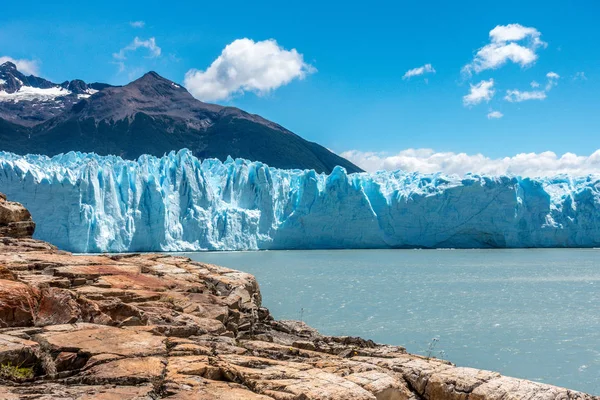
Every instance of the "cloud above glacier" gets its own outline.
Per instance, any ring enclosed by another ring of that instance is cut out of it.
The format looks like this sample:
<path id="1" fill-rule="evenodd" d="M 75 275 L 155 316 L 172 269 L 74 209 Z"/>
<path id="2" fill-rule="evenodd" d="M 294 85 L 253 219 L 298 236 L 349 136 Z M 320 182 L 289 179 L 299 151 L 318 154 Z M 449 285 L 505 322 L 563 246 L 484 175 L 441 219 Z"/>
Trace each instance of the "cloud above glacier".
<path id="1" fill-rule="evenodd" d="M 487 114 L 487 118 L 490 119 L 499 119 L 503 117 L 505 115 L 499 111 L 494 111 L 492 110 Z"/>
<path id="2" fill-rule="evenodd" d="M 529 100 L 544 100 L 547 96 L 545 91 L 527 91 L 511 90 L 507 90 L 507 94 L 505 95 L 504 99 L 509 102 L 521 102 Z"/>
<path id="3" fill-rule="evenodd" d="M 540 39 L 541 34 L 536 28 L 523 26 L 519 24 L 509 24 L 507 25 L 498 25 L 489 32 L 490 43 L 477 50 L 473 60 L 462 68 L 463 73 L 470 75 L 474 73 L 479 73 L 486 70 L 499 68 L 510 61 L 523 67 L 530 66 L 538 59 L 537 50 L 548 45 Z"/>
<path id="4" fill-rule="evenodd" d="M 16 65 L 17 69 L 22 73 L 26 75 L 34 75 L 39 76 L 39 64 L 36 60 L 19 59 L 15 59 L 11 57 L 7 56 L 0 56 L 0 66 L 6 62 L 11 62 Z"/>
<path id="5" fill-rule="evenodd" d="M 118 53 L 113 53 L 113 58 L 119 60 L 125 60 L 127 57 L 127 53 L 135 51 L 140 48 L 144 48 L 148 50 L 150 58 L 155 58 L 160 56 L 162 51 L 160 47 L 158 46 L 154 37 L 152 37 L 146 40 L 143 40 L 136 36 L 132 42 L 124 48 L 120 49 Z"/>
<path id="6" fill-rule="evenodd" d="M 426 64 L 422 66 L 408 70 L 403 76 L 404 81 L 405 80 L 415 76 L 420 76 L 425 74 L 434 73 L 432 74 L 437 73 L 431 64 Z"/>
<path id="7" fill-rule="evenodd" d="M 495 94 L 494 85 L 494 79 L 488 80 L 483 80 L 476 85 L 470 84 L 470 91 L 468 95 L 463 96 L 463 104 L 466 106 L 471 106 L 476 105 L 484 101 L 489 102 Z"/>
<path id="8" fill-rule="evenodd" d="M 197 98 L 204 101 L 214 101 L 227 99 L 235 95 L 239 95 L 245 92 L 252 92 L 262 95 L 289 83 L 295 79 L 303 79 L 309 74 L 316 72 L 315 68 L 304 61 L 304 56 L 295 49 L 287 50 L 282 47 L 273 39 L 256 42 L 247 38 L 243 38 L 234 41 L 226 46 L 218 58 L 205 70 L 190 69 L 185 75 L 184 86 Z"/>
<path id="9" fill-rule="evenodd" d="M 497 158 L 492 158 L 479 154 L 473 154 L 446 152 L 436 152 L 431 149 L 407 149 L 395 154 L 371 152 L 352 150 L 339 154 L 367 171 L 372 172 L 380 170 L 400 170 L 411 172 L 431 173 L 438 172 L 461 175 L 472 173 L 496 175 L 509 174 L 532 177 L 551 176 L 564 173 L 580 176 L 590 174 L 600 174 L 600 149 L 588 156 L 584 156 L 568 153 L 559 156 L 555 153 L 550 151 L 539 153 L 521 153 L 511 157 Z"/>
<path id="10" fill-rule="evenodd" d="M 554 72 L 549 72 L 546 74 L 547 82 L 543 90 L 539 90 L 540 84 L 535 81 L 531 82 L 531 87 L 537 90 L 526 91 L 522 91 L 515 89 L 511 90 L 507 90 L 504 100 L 508 101 L 513 103 L 520 102 L 531 100 L 542 100 L 546 99 L 549 91 L 554 87 L 558 85 L 558 80 L 560 79 L 560 75 Z"/>

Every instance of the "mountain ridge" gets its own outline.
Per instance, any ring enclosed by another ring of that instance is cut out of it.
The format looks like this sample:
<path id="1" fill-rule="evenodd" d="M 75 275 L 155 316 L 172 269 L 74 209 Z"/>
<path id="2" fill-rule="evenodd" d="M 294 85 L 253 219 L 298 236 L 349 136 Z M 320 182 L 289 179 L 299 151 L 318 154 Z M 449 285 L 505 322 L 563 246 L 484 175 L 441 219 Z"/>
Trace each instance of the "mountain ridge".
<path id="1" fill-rule="evenodd" d="M 34 153 L 50 156 L 71 151 L 93 152 L 102 155 L 116 155 L 132 160 L 144 154 L 161 156 L 171 151 L 188 148 L 198 157 L 226 160 L 228 156 L 259 161 L 283 169 L 313 169 L 318 172 L 331 172 L 336 165 L 343 166 L 349 173 L 362 171 L 359 167 L 316 143 L 308 141 L 278 124 L 237 108 L 207 103 L 197 100 L 182 86 L 151 71 L 126 85 L 118 86 L 97 83 L 91 84 L 76 80 L 55 84 L 42 78 L 20 74 L 12 62 L 0 65 L 0 76 L 12 77 L 11 84 L 0 85 L 0 150 L 21 154 Z"/>

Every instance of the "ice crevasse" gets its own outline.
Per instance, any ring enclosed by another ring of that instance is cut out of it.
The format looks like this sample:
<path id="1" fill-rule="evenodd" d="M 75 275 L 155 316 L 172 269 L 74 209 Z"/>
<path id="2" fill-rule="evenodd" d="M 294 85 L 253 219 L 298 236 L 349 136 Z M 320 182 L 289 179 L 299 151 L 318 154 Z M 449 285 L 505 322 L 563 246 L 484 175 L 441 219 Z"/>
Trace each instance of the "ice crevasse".
<path id="1" fill-rule="evenodd" d="M 600 175 L 577 177 L 562 175 L 550 178 L 524 178 L 512 176 L 449 175 L 408 173 L 402 171 L 348 174 L 338 166 L 328 175 L 308 170 L 279 170 L 261 163 L 239 159 L 222 162 L 214 159 L 199 160 L 186 149 L 160 157 L 144 156 L 133 162 L 116 157 L 72 152 L 50 158 L 37 155 L 21 156 L 0 152 L 0 191 L 29 208 L 37 225 L 36 238 L 48 241 L 63 249 L 76 252 L 114 252 L 282 249 L 379 248 L 600 247 Z"/>

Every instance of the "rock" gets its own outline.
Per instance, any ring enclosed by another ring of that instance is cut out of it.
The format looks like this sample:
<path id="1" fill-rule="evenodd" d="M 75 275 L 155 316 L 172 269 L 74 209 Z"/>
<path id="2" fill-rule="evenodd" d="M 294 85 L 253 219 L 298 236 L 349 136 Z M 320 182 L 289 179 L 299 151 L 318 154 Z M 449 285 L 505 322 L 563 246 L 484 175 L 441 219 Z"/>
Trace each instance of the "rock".
<path id="1" fill-rule="evenodd" d="M 11 280 L 0 280 L 0 327 L 23 327 L 33 325 L 34 319 L 34 311 L 37 307 L 39 300 L 39 290 L 24 283 L 18 282 Z"/>
<path id="2" fill-rule="evenodd" d="M 13 387 L 6 387 L 0 386 L 0 398 L 4 400 L 80 400 L 153 400 L 157 399 L 153 385 L 128 386 L 100 385 L 67 385 L 51 383 L 49 384 L 41 384 Z"/>
<path id="3" fill-rule="evenodd" d="M 63 351 L 80 352 L 90 355 L 107 354 L 119 355 L 126 357 L 140 357 L 152 355 L 163 355 L 167 353 L 165 338 L 146 332 L 92 324 L 55 325 L 52 330 L 47 329 L 42 333 L 35 336 L 35 340 L 39 340 L 46 344 L 52 352 L 59 352 Z"/>
<path id="4" fill-rule="evenodd" d="M 37 353 L 38 353 L 40 345 L 36 342 L 12 336 L 0 334 L 0 365 L 7 365 L 7 364 L 19 366 L 30 367 L 35 365 L 38 361 Z"/>
<path id="5" fill-rule="evenodd" d="M 19 203 L 7 201 L 5 196 L 3 194 L 0 198 L 0 237 L 3 236 L 15 238 L 29 238 L 33 235 L 35 228 L 35 224 L 32 219 L 31 215 L 28 210 Z"/>
<path id="6" fill-rule="evenodd" d="M 135 385 L 143 383 L 150 383 L 158 381 L 162 376 L 165 370 L 166 362 L 165 358 L 155 357 L 139 357 L 116 360 L 95 366 L 84 372 L 78 377 L 71 378 L 71 382 L 77 382 L 95 385 L 100 384 Z"/>

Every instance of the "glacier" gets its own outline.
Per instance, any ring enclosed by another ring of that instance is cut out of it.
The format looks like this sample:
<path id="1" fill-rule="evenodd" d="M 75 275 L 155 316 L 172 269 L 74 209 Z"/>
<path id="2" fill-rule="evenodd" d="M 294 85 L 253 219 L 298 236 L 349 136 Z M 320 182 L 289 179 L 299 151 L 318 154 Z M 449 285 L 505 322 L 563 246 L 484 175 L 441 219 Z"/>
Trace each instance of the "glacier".
<path id="1" fill-rule="evenodd" d="M 533 178 L 514 176 L 449 176 L 442 173 L 430 174 L 408 173 L 403 171 L 347 174 L 343 168 L 337 166 L 330 175 L 318 174 L 311 170 L 279 170 L 258 162 L 230 158 L 224 162 L 213 159 L 198 160 L 187 149 L 160 157 L 143 156 L 134 162 L 117 157 L 73 152 L 52 157 L 33 155 L 21 156 L 0 151 L 0 190 L 12 200 L 21 202 L 30 210 L 37 225 L 35 237 L 52 243 L 63 249 L 80 253 L 166 251 L 369 248 L 510 248 L 533 247 L 600 247 L 600 175 L 577 177 L 562 175 L 549 178 Z"/>

